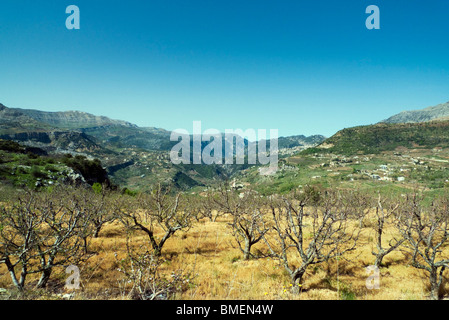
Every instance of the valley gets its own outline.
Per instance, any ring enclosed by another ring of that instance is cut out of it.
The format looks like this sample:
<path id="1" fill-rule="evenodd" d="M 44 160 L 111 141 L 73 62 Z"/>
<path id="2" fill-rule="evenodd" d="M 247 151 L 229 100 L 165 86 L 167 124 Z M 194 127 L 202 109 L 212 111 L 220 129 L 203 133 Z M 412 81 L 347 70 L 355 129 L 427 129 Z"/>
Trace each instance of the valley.
<path id="1" fill-rule="evenodd" d="M 269 175 L 261 175 L 262 165 L 239 165 L 173 164 L 170 158 L 169 132 L 162 129 L 142 128 L 126 123 L 86 114 L 76 120 L 70 115 L 12 111 L 3 106 L 4 126 L 0 126 L 0 241 L 8 243 L 0 270 L 0 287 L 13 299 L 118 299 L 144 300 L 161 299 L 277 299 L 286 300 L 309 299 L 437 299 L 447 297 L 449 290 L 446 281 L 438 286 L 430 271 L 440 268 L 432 259 L 443 259 L 447 252 L 447 198 L 449 183 L 449 122 L 444 119 L 412 123 L 383 123 L 342 129 L 330 138 L 317 135 L 306 137 L 301 135 L 279 138 L 278 171 Z M 39 266 L 35 257 L 43 256 L 56 252 L 79 266 L 83 277 L 81 290 L 71 291 L 64 288 L 59 280 L 64 271 L 58 264 L 47 267 L 56 271 L 50 286 L 40 284 L 48 269 Z M 382 290 L 372 290 L 365 286 L 365 268 L 376 262 L 382 281 Z M 41 251 L 41 244 L 51 247 L 63 245 L 49 240 L 46 230 L 65 233 L 71 241 L 55 251 Z M 28 244 L 33 255 L 20 255 L 15 250 L 25 244 L 17 239 L 29 232 L 36 232 L 36 239 Z M 27 286 L 15 278 L 19 266 L 25 266 L 22 272 L 30 272 Z M 38 227 L 23 225 L 17 219 L 39 216 Z M 414 241 L 417 236 L 433 237 L 429 243 Z M 21 126 L 12 125 L 12 114 L 23 121 Z M 76 221 L 76 232 L 67 228 L 69 221 Z M 39 291 L 28 289 L 37 283 Z M 33 275 L 42 271 L 41 280 Z M 422 259 L 412 253 L 420 252 Z M 136 275 L 146 280 L 137 281 Z"/>
<path id="2" fill-rule="evenodd" d="M 29 109 L 14 109 L 1 105 L 0 116 L 0 139 L 13 140 L 25 146 L 38 148 L 43 150 L 50 155 L 58 155 L 69 154 L 73 156 L 82 156 L 91 160 L 99 159 L 107 171 L 112 182 L 123 188 L 143 190 L 158 182 L 174 184 L 177 189 L 184 190 L 194 187 L 204 187 L 217 184 L 223 179 L 229 179 L 248 167 L 248 164 L 238 165 L 215 165 L 173 164 L 169 157 L 169 151 L 178 143 L 170 140 L 170 131 L 158 128 L 142 128 L 127 122 L 75 111 L 61 112 L 46 112 Z M 309 137 L 300 135 L 279 138 L 280 155 L 285 156 L 315 145 L 324 140 L 324 136 L 317 135 Z M 248 141 L 244 140 L 245 149 L 248 145 Z M 202 149 L 207 145 L 202 142 Z M 227 143 L 223 143 L 223 149 Z"/>

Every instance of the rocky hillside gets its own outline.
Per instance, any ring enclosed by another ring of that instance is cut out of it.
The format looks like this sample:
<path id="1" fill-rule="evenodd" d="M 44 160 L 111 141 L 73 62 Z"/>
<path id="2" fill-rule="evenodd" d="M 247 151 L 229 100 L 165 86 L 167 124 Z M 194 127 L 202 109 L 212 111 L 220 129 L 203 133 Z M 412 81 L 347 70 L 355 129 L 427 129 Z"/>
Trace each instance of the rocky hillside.
<path id="1" fill-rule="evenodd" d="M 26 186 L 30 188 L 37 188 L 53 186 L 59 184 L 78 184 L 91 185 L 97 183 L 110 185 L 110 181 L 107 173 L 98 159 L 91 160 L 79 155 L 74 157 L 69 154 L 61 155 L 49 155 L 43 150 L 35 147 L 31 148 L 12 141 L 4 140 L 0 139 L 0 183 L 17 187 L 21 187 Z"/>
<path id="2" fill-rule="evenodd" d="M 108 150 L 96 143 L 95 139 L 81 132 L 71 131 L 48 131 L 46 132 L 32 131 L 30 132 L 23 132 L 7 134 L 0 134 L 0 139 L 17 141 L 29 146 L 39 147 L 49 153 L 51 152 L 58 153 L 66 153 L 68 152 L 94 154 L 99 153 L 107 153 Z"/>
<path id="3" fill-rule="evenodd" d="M 302 135 L 297 135 L 295 136 L 281 137 L 278 139 L 278 143 L 279 149 L 293 148 L 298 147 L 308 147 L 315 146 L 323 142 L 326 138 L 325 136 L 319 135 L 306 136 Z"/>
<path id="4" fill-rule="evenodd" d="M 35 142 L 47 144 L 53 143 L 53 147 L 61 149 L 68 148 L 72 151 L 83 152 L 93 152 L 98 151 L 100 143 L 106 150 L 110 147 L 121 148 L 129 147 L 150 150 L 170 150 L 174 143 L 170 141 L 170 132 L 166 130 L 157 128 L 142 128 L 128 122 L 120 120 L 115 120 L 102 116 L 98 116 L 83 112 L 76 111 L 56 112 L 47 112 L 29 109 L 8 108 L 0 103 L 0 138 L 15 140 L 23 142 Z M 55 141 L 55 139 L 64 141 Z"/>
<path id="5" fill-rule="evenodd" d="M 404 111 L 389 118 L 383 121 L 383 123 L 415 123 L 431 121 L 436 120 L 449 120 L 449 101 L 438 105 L 425 108 L 425 109 L 409 111 Z"/>
<path id="6" fill-rule="evenodd" d="M 382 123 L 373 125 L 348 128 L 341 130 L 331 137 L 315 148 L 311 148 L 303 151 L 304 155 L 316 152 L 332 153 L 348 155 L 365 154 L 376 154 L 385 151 L 392 151 L 399 147 L 411 148 L 431 149 L 437 147 L 445 148 L 449 147 L 449 121 L 432 121 L 432 122 L 397 124 L 390 124 Z"/>
<path id="7" fill-rule="evenodd" d="M 8 108 L 0 103 L 0 134 L 7 134 L 25 132 L 39 132 L 51 130 L 52 128 L 49 124 L 43 123 L 36 120 L 28 116 L 17 110 Z"/>
<path id="8" fill-rule="evenodd" d="M 104 116 L 96 116 L 88 113 L 77 111 L 53 112 L 46 112 L 38 110 L 26 109 L 19 109 L 17 108 L 12 110 L 25 115 L 39 122 L 44 123 L 57 128 L 74 129 L 90 128 L 94 127 L 111 126 L 137 127 L 137 126 L 128 122 L 119 120 L 114 120 Z"/>

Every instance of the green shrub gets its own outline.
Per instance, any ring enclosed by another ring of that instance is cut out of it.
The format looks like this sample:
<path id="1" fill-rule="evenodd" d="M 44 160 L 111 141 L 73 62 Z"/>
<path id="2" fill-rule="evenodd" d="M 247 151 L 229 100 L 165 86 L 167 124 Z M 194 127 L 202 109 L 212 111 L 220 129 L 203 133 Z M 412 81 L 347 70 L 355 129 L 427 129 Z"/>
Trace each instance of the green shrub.
<path id="1" fill-rule="evenodd" d="M 38 166 L 33 166 L 31 170 L 31 175 L 35 178 L 39 178 L 43 179 L 48 177 L 47 176 L 44 172 L 42 172 Z"/>
<path id="2" fill-rule="evenodd" d="M 356 300 L 356 294 L 346 286 L 342 288 L 340 294 L 340 298 L 343 300 Z"/>
<path id="3" fill-rule="evenodd" d="M 47 171 L 54 172 L 58 172 L 58 168 L 57 170 L 53 165 L 48 164 L 45 166 L 45 170 Z"/>
<path id="4" fill-rule="evenodd" d="M 101 194 L 102 190 L 102 186 L 101 184 L 97 182 L 96 184 L 95 182 L 92 186 L 92 188 L 95 194 Z"/>
<path id="5" fill-rule="evenodd" d="M 134 191 L 127 188 L 125 188 L 122 190 L 122 194 L 130 196 L 134 196 L 133 197 L 137 195 L 137 191 Z"/>

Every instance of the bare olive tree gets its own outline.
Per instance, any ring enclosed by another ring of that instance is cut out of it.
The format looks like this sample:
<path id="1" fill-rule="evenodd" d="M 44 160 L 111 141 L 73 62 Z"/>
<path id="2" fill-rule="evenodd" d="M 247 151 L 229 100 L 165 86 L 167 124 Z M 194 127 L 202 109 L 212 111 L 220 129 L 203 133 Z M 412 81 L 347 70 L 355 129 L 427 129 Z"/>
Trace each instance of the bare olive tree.
<path id="1" fill-rule="evenodd" d="M 198 205 L 198 207 L 203 216 L 214 222 L 219 218 L 225 215 L 230 213 L 227 207 L 226 208 L 226 203 L 231 203 L 235 198 L 235 193 L 232 189 L 228 180 L 219 184 L 217 188 L 208 190 L 203 198 Z"/>
<path id="2" fill-rule="evenodd" d="M 425 270 L 429 273 L 430 293 L 430 299 L 435 300 L 439 299 L 439 292 L 443 279 L 443 274 L 446 268 L 449 267 L 449 258 L 443 254 L 443 249 L 447 248 L 449 236 L 449 203 L 447 199 L 443 198 L 437 199 L 432 202 L 430 206 L 426 207 L 423 203 L 424 198 L 415 194 L 411 195 L 407 195 L 406 199 L 400 205 L 397 215 L 397 228 L 405 239 L 404 246 L 412 256 L 412 266 L 419 269 Z"/>
<path id="3" fill-rule="evenodd" d="M 400 205 L 391 201 L 387 201 L 386 199 L 382 200 L 380 193 L 379 193 L 377 201 L 376 210 L 376 222 L 374 226 L 376 234 L 376 243 L 375 241 L 377 251 L 373 250 L 372 253 L 375 257 L 374 265 L 379 268 L 382 264 L 384 257 L 400 247 L 405 240 L 403 237 L 398 239 L 395 237 L 388 242 L 388 247 L 384 247 L 383 237 L 385 233 L 385 230 L 391 218 L 394 218 L 394 214 Z"/>
<path id="4" fill-rule="evenodd" d="M 44 219 L 44 215 L 40 214 L 36 204 L 34 192 L 27 192 L 26 196 L 21 196 L 16 202 L 0 207 L 0 262 L 5 264 L 7 268 L 14 286 L 20 291 L 23 291 L 27 276 L 32 273 L 41 271 L 33 265 L 32 260 L 39 257 L 35 250 L 38 239 L 37 231 L 41 226 Z"/>
<path id="5" fill-rule="evenodd" d="M 142 194 L 136 199 L 137 203 L 134 207 L 132 206 L 124 210 L 120 210 L 120 219 L 129 230 L 141 230 L 147 235 L 155 256 L 161 257 L 162 249 L 167 240 L 180 230 L 185 230 L 191 227 L 196 212 L 184 203 L 181 194 L 171 195 L 169 189 L 164 189 L 160 184 L 148 194 Z M 163 231 L 163 236 L 159 239 L 155 234 L 155 228 L 158 227 Z"/>
<path id="6" fill-rule="evenodd" d="M 37 284 L 38 288 L 45 288 L 55 266 L 77 263 L 81 260 L 84 254 L 82 250 L 83 237 L 90 222 L 90 214 L 83 209 L 82 201 L 77 195 L 77 190 L 67 187 L 62 190 L 57 188 L 52 193 L 28 191 L 19 196 L 18 200 L 11 205 L 2 207 L 0 211 L 0 226 L 1 261 L 6 264 L 13 283 L 19 290 L 23 291 L 27 275 L 37 273 L 41 275 Z M 20 278 L 16 275 L 20 268 Z"/>
<path id="7" fill-rule="evenodd" d="M 214 222 L 220 217 L 224 215 L 224 213 L 218 210 L 217 211 L 218 206 L 215 202 L 217 195 L 211 190 L 209 190 L 204 193 L 197 195 L 185 195 L 186 201 L 192 209 L 193 207 L 196 212 L 195 218 L 198 222 L 201 219 L 205 218 L 212 222 Z"/>
<path id="8" fill-rule="evenodd" d="M 174 295 L 187 289 L 191 280 L 190 275 L 183 270 L 178 270 L 173 272 L 169 275 L 164 274 L 159 270 L 164 260 L 160 257 L 155 255 L 154 252 L 150 252 L 145 244 L 136 246 L 133 242 L 129 234 L 128 235 L 126 245 L 127 257 L 118 261 L 119 269 L 123 276 L 119 281 L 123 291 L 132 299 L 137 300 L 166 300 L 174 297 Z"/>
<path id="9" fill-rule="evenodd" d="M 94 228 L 93 238 L 98 238 L 101 230 L 105 224 L 115 221 L 116 215 L 115 213 L 118 209 L 118 204 L 116 198 L 119 196 L 115 193 L 106 189 L 102 189 L 101 193 L 96 193 L 88 192 L 89 200 L 88 202 L 89 206 L 88 210 L 89 210 L 92 216 L 92 221 Z"/>
<path id="10" fill-rule="evenodd" d="M 232 216 L 232 223 L 230 223 L 232 232 L 240 250 L 242 251 L 244 260 L 248 260 L 252 257 L 257 257 L 251 251 L 253 246 L 261 241 L 263 237 L 269 230 L 267 215 L 267 208 L 265 203 L 258 193 L 251 190 L 246 190 L 245 192 L 238 194 L 232 190 L 221 190 L 218 197 L 214 196 L 214 200 L 217 210 Z"/>
<path id="11" fill-rule="evenodd" d="M 88 231 L 91 223 L 92 214 L 86 209 L 85 200 L 80 195 L 78 190 L 66 188 L 54 191 L 50 194 L 43 194 L 41 198 L 41 208 L 46 214 L 42 226 L 39 231 L 39 240 L 36 245 L 37 250 L 40 262 L 41 276 L 36 287 L 41 288 L 45 288 L 55 266 L 60 266 L 70 264 L 77 264 L 85 257 L 84 246 L 85 235 Z"/>
<path id="12" fill-rule="evenodd" d="M 273 232 L 264 236 L 265 241 L 273 257 L 279 260 L 291 278 L 293 289 L 297 291 L 297 285 L 301 283 L 308 266 L 325 262 L 333 258 L 339 257 L 350 251 L 354 250 L 360 233 L 359 223 L 352 218 L 356 216 L 363 216 L 360 214 L 354 215 L 354 208 L 350 205 L 351 201 L 343 201 L 344 196 L 349 197 L 354 195 L 342 195 L 336 192 L 327 191 L 308 190 L 302 194 L 297 193 L 279 198 L 271 197 L 270 202 L 270 209 L 274 223 Z M 366 208 L 361 208 L 362 212 Z"/>

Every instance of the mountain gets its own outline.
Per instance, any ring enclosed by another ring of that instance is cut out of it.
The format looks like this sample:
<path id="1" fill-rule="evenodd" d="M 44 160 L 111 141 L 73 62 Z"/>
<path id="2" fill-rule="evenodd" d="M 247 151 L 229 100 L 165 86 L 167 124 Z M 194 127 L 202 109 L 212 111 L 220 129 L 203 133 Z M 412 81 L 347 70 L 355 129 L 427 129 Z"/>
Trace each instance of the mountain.
<path id="1" fill-rule="evenodd" d="M 16 108 L 11 110 L 27 116 L 41 123 L 44 123 L 53 127 L 68 129 L 78 129 L 107 126 L 117 126 L 132 127 L 136 128 L 137 126 L 128 122 L 119 120 L 114 120 L 104 116 L 97 116 L 84 112 L 76 111 L 54 112 L 47 112 L 38 110 L 26 109 L 20 109 Z"/>
<path id="2" fill-rule="evenodd" d="M 25 145 L 37 147 L 41 148 L 47 152 L 53 152 L 58 153 L 63 152 L 65 153 L 69 152 L 90 154 L 94 155 L 99 153 L 108 154 L 112 152 L 106 149 L 97 143 L 95 139 L 81 132 L 71 131 L 52 131 L 37 131 L 21 132 L 6 134 L 0 134 L 0 139 L 11 140 L 23 143 Z"/>
<path id="3" fill-rule="evenodd" d="M 449 147 L 449 102 L 419 110 L 404 111 L 376 124 L 346 128 L 339 131 L 334 135 L 318 144 L 316 147 L 305 150 L 302 154 L 308 154 L 316 152 L 333 153 L 349 155 L 360 154 L 375 154 L 384 151 L 392 151 L 399 147 L 412 148 L 420 148 Z"/>
<path id="4" fill-rule="evenodd" d="M 385 151 L 392 151 L 399 147 L 411 149 L 431 149 L 437 147 L 445 148 L 449 147 L 449 121 L 430 121 L 432 122 L 412 123 L 400 123 L 396 124 L 382 123 L 372 125 L 347 128 L 339 131 L 334 135 L 323 142 L 316 147 L 305 150 L 302 154 L 307 154 L 319 152 L 349 155 L 364 154 L 376 154 Z"/>
<path id="5" fill-rule="evenodd" d="M 109 126 L 105 126 L 85 128 L 80 128 L 79 130 L 95 138 L 103 143 L 115 148 L 125 148 L 129 147 L 145 149 L 146 150 L 153 150 L 166 151 L 170 150 L 176 142 L 170 142 L 170 132 L 164 129 L 140 127 L 124 125 L 111 125 Z"/>
<path id="6" fill-rule="evenodd" d="M 26 131 L 42 132 L 51 130 L 56 131 L 74 131 L 83 133 L 98 140 L 100 142 L 117 148 L 132 147 L 141 148 L 149 150 L 170 150 L 174 143 L 170 142 L 170 132 L 163 129 L 147 127 L 143 128 L 129 122 L 120 120 L 116 120 L 103 116 L 97 116 L 89 113 L 77 111 L 51 112 L 47 112 L 38 110 L 13 108 L 9 109 L 2 105 L 5 112 L 12 115 L 21 117 L 20 122 L 27 124 Z M 13 116 L 10 116 L 3 122 L 12 124 L 8 128 L 16 128 L 16 132 L 26 129 L 19 125 L 18 121 L 13 121 Z"/>
<path id="7" fill-rule="evenodd" d="M 17 141 L 29 146 L 41 148 L 47 152 L 66 151 L 77 153 L 87 153 L 94 154 L 98 152 L 110 153 L 96 142 L 94 138 L 87 135 L 80 131 L 72 130 L 68 128 L 56 127 L 54 121 L 50 123 L 44 122 L 44 117 L 32 117 L 33 114 L 28 114 L 20 109 L 12 109 L 0 104 L 0 139 L 11 140 Z"/>
<path id="8" fill-rule="evenodd" d="M 385 123 L 417 123 L 438 120 L 449 120 L 449 101 L 438 105 L 425 108 L 426 109 L 408 111 L 404 111 L 398 114 L 392 116 L 385 120 L 381 122 Z"/>
<path id="9" fill-rule="evenodd" d="M 170 150 L 173 144 L 169 139 L 171 133 L 163 129 L 151 128 L 140 128 L 136 125 L 122 120 L 115 120 L 102 116 L 98 116 L 83 112 L 76 111 L 56 112 L 46 112 L 38 110 L 13 108 L 8 108 L 0 103 L 0 138 L 31 144 L 37 144 L 48 151 L 64 150 L 81 153 L 111 153 L 110 149 L 131 147 L 152 150 Z"/>
<path id="10" fill-rule="evenodd" d="M 0 103 L 0 134 L 8 134 L 20 132 L 31 132 L 29 131 L 37 132 L 41 132 L 52 129 L 52 126 L 48 124 L 40 122 L 17 110 L 8 108 Z"/>
<path id="11" fill-rule="evenodd" d="M 198 186 L 204 186 L 240 173 L 252 165 L 245 164 L 239 165 L 208 165 L 184 164 L 176 165 L 171 162 L 169 152 L 179 141 L 170 141 L 171 132 L 162 128 L 140 127 L 131 123 L 124 121 L 77 111 L 55 112 L 47 112 L 29 109 L 9 108 L 0 103 L 0 139 L 19 141 L 23 146 L 38 148 L 51 155 L 62 155 L 67 154 L 85 156 L 92 160 L 97 157 L 106 169 L 112 181 L 124 187 L 140 189 L 158 182 L 172 182 L 176 186 L 182 189 Z M 279 138 L 280 156 L 297 153 L 306 148 L 314 146 L 324 140 L 323 136 L 318 135 L 309 137 L 300 135 Z M 226 145 L 230 142 L 223 134 L 222 146 L 223 156 L 227 153 Z M 190 134 L 191 158 L 193 160 L 193 136 Z M 210 143 L 202 140 L 201 151 Z M 248 145 L 248 141 L 244 138 L 245 157 Z"/>
<path id="12" fill-rule="evenodd" d="M 306 137 L 307 136 L 301 135 L 295 135 L 297 136 L 280 137 L 278 140 L 278 145 L 279 149 L 289 148 L 300 147 L 314 146 L 323 142 L 323 141 L 327 138 L 321 135 L 314 135 Z"/>

